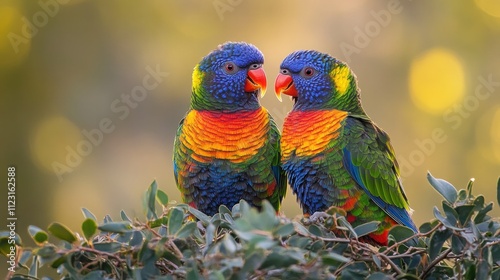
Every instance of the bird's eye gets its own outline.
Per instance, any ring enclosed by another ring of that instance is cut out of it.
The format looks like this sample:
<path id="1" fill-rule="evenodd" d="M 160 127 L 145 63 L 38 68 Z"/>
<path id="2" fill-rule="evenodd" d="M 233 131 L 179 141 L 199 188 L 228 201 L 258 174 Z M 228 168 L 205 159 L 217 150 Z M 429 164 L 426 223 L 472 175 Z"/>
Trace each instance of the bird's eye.
<path id="1" fill-rule="evenodd" d="M 291 72 L 287 69 L 282 69 L 281 68 L 280 73 L 284 75 L 289 75 L 290 73 Z"/>
<path id="2" fill-rule="evenodd" d="M 315 73 L 315 69 L 310 67 L 307 67 L 302 70 L 301 75 L 306 78 L 308 78 L 312 77 Z"/>
<path id="3" fill-rule="evenodd" d="M 232 74 L 236 73 L 239 69 L 238 66 L 237 66 L 232 62 L 228 62 L 224 64 L 224 71 L 228 74 Z"/>
<path id="4" fill-rule="evenodd" d="M 258 69 L 263 66 L 261 65 L 263 64 L 254 64 L 250 65 L 249 69 L 252 70 Z"/>

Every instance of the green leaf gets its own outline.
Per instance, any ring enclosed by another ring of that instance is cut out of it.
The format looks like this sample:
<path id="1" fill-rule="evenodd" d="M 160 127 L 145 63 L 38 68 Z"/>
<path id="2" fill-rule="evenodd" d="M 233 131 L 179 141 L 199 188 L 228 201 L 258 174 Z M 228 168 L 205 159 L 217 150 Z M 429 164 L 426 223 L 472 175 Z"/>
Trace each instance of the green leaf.
<path id="1" fill-rule="evenodd" d="M 311 224 L 308 228 L 309 233 L 315 236 L 322 237 L 324 236 L 323 232 L 319 226 L 315 224 Z"/>
<path id="2" fill-rule="evenodd" d="M 54 245 L 50 244 L 46 244 L 46 245 L 34 251 L 36 255 L 37 255 L 43 258 L 48 258 L 53 257 L 56 253 L 56 248 Z"/>
<path id="3" fill-rule="evenodd" d="M 497 183 L 497 202 L 500 206 L 500 176 Z"/>
<path id="4" fill-rule="evenodd" d="M 456 235 L 452 235 L 451 244 L 452 252 L 457 255 L 463 252 L 464 249 L 467 242 L 463 237 Z"/>
<path id="5" fill-rule="evenodd" d="M 467 196 L 468 198 L 472 198 L 473 196 L 472 194 L 473 184 L 475 180 L 474 178 L 471 178 L 467 186 Z"/>
<path id="6" fill-rule="evenodd" d="M 414 255 L 411 259 L 410 263 L 408 265 L 408 269 L 411 270 L 416 269 L 421 262 L 422 258 L 422 256 L 418 255 Z M 415 278 L 418 279 L 420 278 Z"/>
<path id="7" fill-rule="evenodd" d="M 309 236 L 310 234 L 310 232 L 301 224 L 297 222 L 294 222 L 292 223 L 296 232 L 301 235 L 305 236 Z"/>
<path id="8" fill-rule="evenodd" d="M 393 241 L 399 242 L 403 240 L 405 240 L 415 235 L 415 231 L 414 233 L 413 230 L 407 227 L 401 225 L 397 225 L 393 227 L 392 227 L 389 232 L 389 236 L 393 238 L 395 240 Z M 417 245 L 415 244 L 410 244 L 413 245 Z"/>
<path id="9" fill-rule="evenodd" d="M 152 228 L 157 228 L 162 226 L 166 226 L 168 222 L 168 218 L 165 216 L 161 216 L 160 218 L 148 221 L 149 226 Z"/>
<path id="10" fill-rule="evenodd" d="M 157 219 L 156 208 L 155 202 L 157 191 L 157 185 L 156 180 L 152 182 L 150 186 L 146 192 L 145 199 L 145 207 L 147 218 L 148 220 Z"/>
<path id="11" fill-rule="evenodd" d="M 428 180 L 435 190 L 439 192 L 448 202 L 453 204 L 457 199 L 457 191 L 453 185 L 452 185 L 448 182 L 442 179 L 438 179 L 433 177 L 429 171 L 427 175 Z"/>
<path id="12" fill-rule="evenodd" d="M 294 233 L 295 231 L 294 224 L 290 223 L 286 224 L 284 224 L 279 226 L 278 228 L 274 230 L 273 235 L 278 236 L 288 236 Z"/>
<path id="13" fill-rule="evenodd" d="M 372 259 L 376 265 L 378 269 L 382 269 L 382 266 L 381 261 L 378 256 L 377 257 L 374 253 L 372 256 Z"/>
<path id="14" fill-rule="evenodd" d="M 260 269 L 264 269 L 272 267 L 277 268 L 283 268 L 288 267 L 292 265 L 296 264 L 300 261 L 291 254 L 282 254 L 274 252 L 271 252 L 265 259 L 263 263 L 261 264 Z"/>
<path id="15" fill-rule="evenodd" d="M 66 241 L 70 243 L 74 243 L 77 239 L 76 235 L 67 227 L 66 226 L 56 222 L 53 223 L 48 226 L 48 230 L 51 234 L 60 239 Z"/>
<path id="16" fill-rule="evenodd" d="M 320 251 L 320 250 L 324 248 L 325 244 L 326 243 L 322 240 L 318 240 L 316 241 L 315 241 L 310 245 L 309 250 L 316 253 Z"/>
<path id="17" fill-rule="evenodd" d="M 466 268 L 466 272 L 464 276 L 465 279 L 469 279 L 474 280 L 476 279 L 476 266 L 475 264 L 471 264 L 467 267 Z"/>
<path id="18" fill-rule="evenodd" d="M 438 221 L 436 220 L 435 219 L 432 223 L 430 222 L 426 222 L 422 224 L 419 228 L 419 232 L 424 234 L 426 233 L 430 233 L 431 230 L 437 225 Z"/>
<path id="19" fill-rule="evenodd" d="M 103 218 L 103 223 L 108 223 L 113 222 L 112 218 L 108 215 L 105 215 L 104 220 Z"/>
<path id="20" fill-rule="evenodd" d="M 485 201 L 484 196 L 480 195 L 479 196 L 475 198 L 473 203 L 475 206 L 475 210 L 478 211 L 483 208 L 484 208 L 484 205 Z"/>
<path id="21" fill-rule="evenodd" d="M 293 235 L 293 236 L 289 238 L 287 244 L 290 246 L 302 249 L 305 249 L 308 245 L 312 243 L 312 241 L 310 238 L 297 236 L 298 235 Z"/>
<path id="22" fill-rule="evenodd" d="M 28 227 L 28 231 L 33 240 L 39 245 L 47 241 L 48 239 L 48 234 L 43 230 L 33 225 L 31 225 Z"/>
<path id="23" fill-rule="evenodd" d="M 429 245 L 429 256 L 432 262 L 432 260 L 433 260 L 439 255 L 444 244 L 451 236 L 453 232 L 449 229 L 446 229 L 442 231 L 436 230 L 431 236 L 430 242 Z"/>
<path id="24" fill-rule="evenodd" d="M 12 238 L 10 234 L 13 232 L 7 231 L 0 231 L 0 248 L 1 246 L 0 250 L 3 254 L 3 248 L 2 250 L 1 248 L 6 245 L 8 250 L 10 251 L 9 247 L 10 247 Z M 16 233 L 13 238 L 15 244 L 19 246 L 22 246 L 22 242 L 20 236 Z"/>
<path id="25" fill-rule="evenodd" d="M 357 236 L 360 237 L 364 236 L 376 231 L 377 230 L 380 223 L 381 222 L 376 221 L 372 221 L 372 222 L 365 223 L 354 228 L 354 232 L 355 231 Z"/>
<path id="26" fill-rule="evenodd" d="M 116 242 L 105 242 L 103 243 L 96 243 L 93 245 L 96 250 L 109 253 L 115 253 L 119 252 L 122 248 L 124 246 L 120 243 Z"/>
<path id="27" fill-rule="evenodd" d="M 28 275 L 32 277 L 37 277 L 38 269 L 38 257 L 36 256 L 34 256 L 32 260 L 32 263 L 29 270 Z"/>
<path id="28" fill-rule="evenodd" d="M 102 224 L 98 226 L 98 229 L 105 232 L 120 233 L 124 233 L 129 232 L 134 229 L 133 228 L 131 224 L 129 222 L 125 221 L 122 221 L 118 222 L 110 222 Z"/>
<path id="29" fill-rule="evenodd" d="M 94 214 L 87 209 L 85 208 L 83 208 L 81 209 L 83 214 L 86 219 L 89 218 L 97 222 L 97 220 Z"/>
<path id="30" fill-rule="evenodd" d="M 144 262 L 145 262 L 149 259 L 154 258 L 155 254 L 154 250 L 150 249 L 148 245 L 149 244 L 148 240 L 145 242 L 144 242 L 139 252 L 137 257 L 139 261 Z"/>
<path id="31" fill-rule="evenodd" d="M 344 216 L 340 216 L 339 218 L 338 216 L 338 221 L 341 226 L 346 228 L 352 235 L 353 237 L 357 239 L 358 238 L 357 234 L 351 224 L 346 220 Z"/>
<path id="32" fill-rule="evenodd" d="M 479 210 L 474 219 L 474 223 L 478 224 L 483 222 L 487 220 L 487 213 L 491 211 L 493 208 L 493 204 L 492 202 L 483 208 Z"/>
<path id="33" fill-rule="evenodd" d="M 164 206 L 167 206 L 169 201 L 168 195 L 164 192 L 162 190 L 158 189 L 157 192 L 156 197 L 159 203 Z"/>
<path id="34" fill-rule="evenodd" d="M 262 264 L 264 260 L 264 256 L 262 252 L 260 251 L 256 251 L 246 258 L 243 266 L 239 274 L 240 275 L 240 279 L 248 279 L 247 274 L 253 272 L 259 268 Z"/>
<path id="35" fill-rule="evenodd" d="M 444 211 L 446 216 L 446 220 L 452 225 L 456 227 L 457 225 L 458 218 L 458 214 L 455 209 L 452 208 L 449 204 L 444 201 L 443 201 L 442 205 L 443 207 L 443 211 Z"/>
<path id="36" fill-rule="evenodd" d="M 446 227 L 452 229 L 463 231 L 464 229 L 456 227 L 454 223 L 457 220 L 452 219 L 448 220 L 448 218 L 443 217 L 440 212 L 438 208 L 435 205 L 433 211 L 435 217 Z"/>
<path id="37" fill-rule="evenodd" d="M 124 210 L 121 210 L 120 212 L 120 216 L 122 220 L 122 221 L 126 221 L 130 223 L 132 223 L 132 221 L 127 215 Z"/>
<path id="38" fill-rule="evenodd" d="M 322 256 L 322 262 L 328 265 L 335 265 L 338 263 L 336 262 L 346 263 L 350 261 L 350 259 L 339 254 L 332 252 Z"/>
<path id="39" fill-rule="evenodd" d="M 221 252 L 226 255 L 232 255 L 236 252 L 237 248 L 237 244 L 235 240 L 231 236 L 230 234 L 225 234 L 223 240 L 222 238 L 221 247 Z"/>
<path id="40" fill-rule="evenodd" d="M 14 244 L 11 244 L 9 243 L 13 241 L 9 241 L 12 239 L 4 238 L 0 238 L 0 254 L 2 254 L 4 256 L 8 257 L 7 255 L 11 254 L 12 252 L 12 248 L 13 246 L 15 251 L 16 250 Z M 15 245 L 17 245 L 16 243 Z"/>
<path id="41" fill-rule="evenodd" d="M 476 274 L 477 279 L 489 279 L 488 275 L 489 275 L 490 268 L 487 260 L 486 259 L 483 259 L 479 260 L 479 263 L 477 267 Z"/>
<path id="42" fill-rule="evenodd" d="M 191 235 L 197 227 L 195 222 L 189 222 L 185 224 L 175 233 L 176 238 L 185 238 Z"/>
<path id="43" fill-rule="evenodd" d="M 201 275 L 199 273 L 197 268 L 191 268 L 187 270 L 186 279 L 187 280 L 199 280 L 203 279 Z"/>
<path id="44" fill-rule="evenodd" d="M 369 270 L 367 264 L 364 262 L 359 262 L 359 261 L 350 264 L 342 270 L 341 275 L 341 279 L 364 279 L 368 276 Z"/>
<path id="45" fill-rule="evenodd" d="M 134 232 L 133 231 L 129 231 L 127 232 L 118 234 L 116 238 L 114 240 L 120 243 L 129 243 L 133 236 Z"/>
<path id="46" fill-rule="evenodd" d="M 474 205 L 460 205 L 455 208 L 456 212 L 458 213 L 458 217 L 460 225 L 465 226 L 470 220 L 474 212 Z"/>
<path id="47" fill-rule="evenodd" d="M 136 230 L 136 231 L 133 232 L 133 235 L 129 243 L 130 246 L 142 246 L 142 242 L 144 241 L 144 236 L 141 231 Z"/>
<path id="48" fill-rule="evenodd" d="M 192 207 L 189 207 L 188 210 L 190 213 L 203 223 L 203 225 L 207 226 L 210 222 L 210 217 L 202 212 Z"/>
<path id="49" fill-rule="evenodd" d="M 18 265 L 22 266 L 26 268 L 26 263 L 30 260 L 33 255 L 31 251 L 23 251 L 19 260 Z"/>
<path id="50" fill-rule="evenodd" d="M 182 223 L 184 219 L 184 212 L 181 210 L 177 208 L 171 208 L 168 215 L 168 234 L 170 235 L 174 235 L 178 232 L 182 225 Z"/>
<path id="51" fill-rule="evenodd" d="M 50 266 L 55 269 L 61 268 L 60 267 L 61 265 L 68 261 L 68 259 L 66 255 L 61 255 L 53 261 Z"/>
<path id="52" fill-rule="evenodd" d="M 213 242 L 213 241 L 215 234 L 216 227 L 212 224 L 211 223 L 206 227 L 205 238 L 206 247 L 209 247 Z"/>
<path id="53" fill-rule="evenodd" d="M 87 240 L 91 240 L 91 239 L 96 232 L 97 228 L 97 224 L 96 221 L 90 218 L 87 218 L 82 224 L 82 231 L 84 235 Z"/>
<path id="54" fill-rule="evenodd" d="M 493 270 L 491 279 L 500 279 L 500 267 L 497 268 Z"/>
<path id="55" fill-rule="evenodd" d="M 231 215 L 232 214 L 228 207 L 226 205 L 222 204 L 218 207 L 220 208 L 218 209 L 220 214 L 225 215 L 223 214 L 227 214 Z"/>

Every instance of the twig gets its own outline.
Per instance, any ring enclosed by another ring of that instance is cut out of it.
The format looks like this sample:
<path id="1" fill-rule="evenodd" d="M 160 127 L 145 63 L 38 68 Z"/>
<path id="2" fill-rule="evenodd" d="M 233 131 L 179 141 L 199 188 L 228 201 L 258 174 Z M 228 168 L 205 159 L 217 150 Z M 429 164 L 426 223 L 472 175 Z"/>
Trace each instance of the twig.
<path id="1" fill-rule="evenodd" d="M 79 246 L 75 248 L 66 252 L 63 253 L 66 254 L 83 251 L 95 254 L 96 255 L 106 256 L 106 257 L 117 260 L 120 263 L 126 263 L 126 261 L 115 255 L 111 253 L 106 252 L 97 250 L 92 248 Z"/>
<path id="2" fill-rule="evenodd" d="M 393 250 L 398 246 L 416 237 L 423 237 L 428 235 L 432 233 L 440 227 L 442 226 L 442 223 L 440 221 L 437 225 L 428 232 L 424 233 L 418 233 L 412 236 L 402 240 L 386 248 L 383 253 L 385 254 L 388 252 Z"/>
<path id="3" fill-rule="evenodd" d="M 352 263 L 352 261 L 348 261 L 350 262 L 347 262 L 343 264 L 338 268 L 336 270 L 334 273 L 335 276 L 338 276 L 343 269 Z"/>
<path id="4" fill-rule="evenodd" d="M 429 264 L 429 265 L 422 273 L 419 277 L 422 279 L 432 270 L 432 268 L 445 258 L 450 253 L 452 249 L 450 248 L 449 248 L 446 250 L 433 261 Z"/>
<path id="5" fill-rule="evenodd" d="M 381 253 L 379 253 L 375 255 L 378 256 L 388 263 L 396 272 L 399 276 L 404 275 L 404 272 L 386 255 Z"/>
<path id="6" fill-rule="evenodd" d="M 421 250 L 417 250 L 411 253 L 405 253 L 394 255 L 385 255 L 387 258 L 391 259 L 404 258 L 408 257 L 412 257 L 418 254 L 424 253 L 427 251 L 424 249 L 419 249 Z M 355 259 L 359 261 L 369 262 L 373 262 L 373 259 L 370 257 L 364 257 L 360 258 Z M 460 256 L 455 256 L 447 256 L 450 258 L 457 258 Z"/>

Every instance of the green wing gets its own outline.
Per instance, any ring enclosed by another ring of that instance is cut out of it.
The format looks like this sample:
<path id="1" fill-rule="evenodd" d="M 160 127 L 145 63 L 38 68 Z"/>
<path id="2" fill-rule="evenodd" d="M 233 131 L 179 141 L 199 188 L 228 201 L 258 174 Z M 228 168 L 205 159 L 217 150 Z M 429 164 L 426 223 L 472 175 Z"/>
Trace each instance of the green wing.
<path id="1" fill-rule="evenodd" d="M 276 181 L 276 186 L 274 192 L 270 198 L 270 202 L 277 211 L 280 209 L 281 204 L 282 200 L 286 194 L 287 186 L 287 180 L 285 172 L 281 166 L 281 155 L 280 142 L 281 136 L 280 132 L 275 123 L 271 115 L 269 115 L 270 120 L 271 134 L 271 143 L 274 154 L 271 167 Z"/>
<path id="2" fill-rule="evenodd" d="M 364 116 L 349 116 L 346 120 L 344 133 L 347 140 L 344 150 L 343 163 L 346 168 L 357 183 L 370 197 L 374 202 L 390 216 L 399 223 L 416 230 L 416 227 L 410 217 L 409 212 L 409 204 L 401 183 L 399 169 L 389 137 L 385 132 L 372 123 L 368 117 Z"/>

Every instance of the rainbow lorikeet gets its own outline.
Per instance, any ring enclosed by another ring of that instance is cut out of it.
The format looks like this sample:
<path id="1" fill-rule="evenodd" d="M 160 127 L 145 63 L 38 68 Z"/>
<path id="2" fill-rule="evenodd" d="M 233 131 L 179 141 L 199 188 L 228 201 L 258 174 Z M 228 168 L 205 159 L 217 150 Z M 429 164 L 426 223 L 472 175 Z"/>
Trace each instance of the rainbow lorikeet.
<path id="1" fill-rule="evenodd" d="M 173 158 L 174 174 L 177 186 L 185 202 L 209 215 L 217 213 L 220 205 L 225 205 L 230 208 L 242 199 L 246 200 L 251 205 L 259 207 L 265 198 L 278 210 L 286 191 L 286 176 L 280 165 L 280 133 L 273 119 L 266 109 L 261 106 L 258 99 L 258 92 L 264 95 L 266 87 L 266 76 L 262 67 L 264 60 L 262 53 L 252 44 L 229 42 L 221 45 L 202 59 L 200 63 L 195 66 L 192 77 L 193 84 L 190 109 L 185 117 L 180 123 L 174 143 Z"/>
<path id="2" fill-rule="evenodd" d="M 304 213 L 309 215 L 319 211 L 324 211 L 332 206 L 344 209 L 347 214 L 347 220 L 355 226 L 371 221 L 381 221 L 378 230 L 368 235 L 368 242 L 386 245 L 389 228 L 396 224 L 402 224 L 417 232 L 416 227 L 410 216 L 411 210 L 401 182 L 398 164 L 388 135 L 371 121 L 361 106 L 360 93 L 355 75 L 346 64 L 328 55 L 315 51 L 297 51 L 286 57 L 282 63 L 280 73 L 276 80 L 275 88 L 279 99 L 281 94 L 291 95 L 294 102 L 293 109 L 285 118 L 281 142 L 282 165 L 288 177 L 289 182 L 300 203 Z"/>

